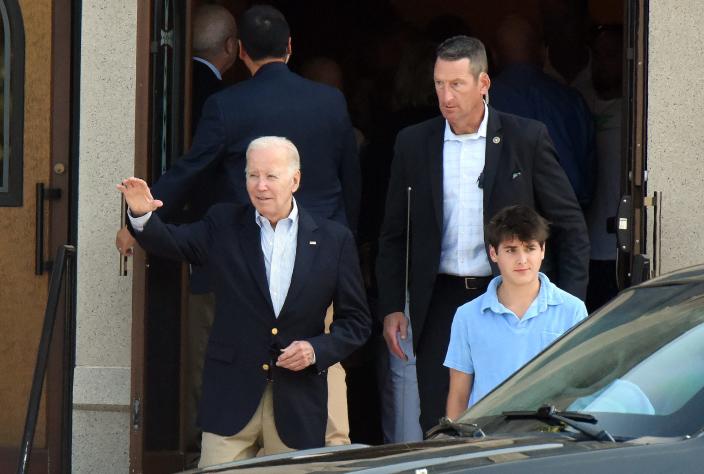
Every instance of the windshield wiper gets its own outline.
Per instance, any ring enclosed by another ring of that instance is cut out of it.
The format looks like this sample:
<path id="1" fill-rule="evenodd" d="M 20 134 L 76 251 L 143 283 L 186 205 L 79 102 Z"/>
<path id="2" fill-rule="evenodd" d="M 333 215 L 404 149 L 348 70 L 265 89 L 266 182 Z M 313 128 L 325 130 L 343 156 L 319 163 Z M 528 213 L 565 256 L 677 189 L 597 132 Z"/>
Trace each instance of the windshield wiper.
<path id="1" fill-rule="evenodd" d="M 606 430 L 593 426 L 582 424 L 585 423 L 597 424 L 597 419 L 593 416 L 586 413 L 564 411 L 566 412 L 561 412 L 551 405 L 541 407 L 535 411 L 511 411 L 503 412 L 502 415 L 507 419 L 535 419 L 548 422 L 561 422 L 598 441 L 616 442 L 613 436 Z"/>
<path id="2" fill-rule="evenodd" d="M 428 439 L 438 434 L 449 434 L 453 436 L 476 438 L 484 438 L 486 435 L 477 424 L 471 423 L 454 422 L 446 417 L 442 417 L 437 425 L 426 432 L 425 438 Z"/>

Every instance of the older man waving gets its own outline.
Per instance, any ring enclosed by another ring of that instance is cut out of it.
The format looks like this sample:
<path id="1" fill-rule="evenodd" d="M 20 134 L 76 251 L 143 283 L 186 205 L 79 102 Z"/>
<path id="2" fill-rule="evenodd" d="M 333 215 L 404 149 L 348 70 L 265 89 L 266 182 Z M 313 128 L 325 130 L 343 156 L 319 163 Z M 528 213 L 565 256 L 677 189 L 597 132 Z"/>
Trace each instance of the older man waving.
<path id="1" fill-rule="evenodd" d="M 124 195 L 130 210 L 130 220 L 140 244 L 151 253 L 196 264 L 208 263 L 213 270 L 216 300 L 216 314 L 206 353 L 199 421 L 204 431 L 200 467 L 254 456 L 261 448 L 267 454 L 289 450 L 323 446 L 327 413 L 326 369 L 362 345 L 369 335 L 371 322 L 365 298 L 353 237 L 346 227 L 328 220 L 315 218 L 298 206 L 293 196 L 300 183 L 300 162 L 297 149 L 288 139 L 277 137 L 262 137 L 251 142 L 247 150 L 246 185 L 251 205 L 221 204 L 212 207 L 204 219 L 190 225 L 176 226 L 164 224 L 153 212 L 164 203 L 153 198 L 146 183 L 138 178 L 127 178 L 117 187 Z M 335 309 L 335 320 L 328 335 L 324 333 L 325 311 L 332 302 Z"/>

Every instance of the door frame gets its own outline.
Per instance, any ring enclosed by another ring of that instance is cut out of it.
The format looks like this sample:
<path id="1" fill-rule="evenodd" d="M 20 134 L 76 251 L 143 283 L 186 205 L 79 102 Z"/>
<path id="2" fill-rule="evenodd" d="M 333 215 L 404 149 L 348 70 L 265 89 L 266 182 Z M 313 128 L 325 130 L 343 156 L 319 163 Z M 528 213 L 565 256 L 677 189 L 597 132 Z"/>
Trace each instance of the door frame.
<path id="1" fill-rule="evenodd" d="M 185 456 L 182 435 L 179 452 L 147 453 L 145 447 L 145 412 L 148 408 L 149 401 L 145 400 L 147 371 L 145 369 L 147 334 L 148 277 L 149 265 L 147 254 L 140 248 L 136 247 L 132 264 L 133 291 L 132 296 L 132 336 L 130 456 L 130 472 L 135 473 L 172 470 L 181 470 L 184 466 Z M 149 179 L 156 171 L 151 155 L 153 144 L 151 143 L 153 114 L 152 55 L 157 47 L 152 41 L 154 34 L 154 2 L 159 0 L 138 1 L 137 18 L 136 79 L 136 104 L 150 104 L 145 108 L 137 109 L 135 120 L 135 156 L 134 175 Z M 184 45 L 184 77 L 177 80 L 178 90 L 183 83 L 183 98 L 184 110 L 188 110 L 190 102 L 190 22 L 193 0 L 184 0 L 184 23 L 186 38 Z M 171 128 L 189 130 L 190 117 L 181 115 Z M 184 134 L 182 148 L 189 144 L 190 138 Z M 181 303 L 182 309 L 186 303 L 182 299 Z M 171 97 L 172 100 L 182 99 L 178 97 Z M 183 396 L 183 387 L 179 387 Z"/>
<path id="2" fill-rule="evenodd" d="M 59 190 L 61 198 L 50 201 L 49 226 L 47 254 L 51 262 L 59 245 L 76 244 L 74 228 L 77 215 L 71 213 L 73 201 L 77 201 L 78 172 L 78 133 L 78 105 L 76 101 L 79 96 L 80 38 L 75 34 L 77 29 L 80 33 L 80 0 L 54 0 L 52 11 L 51 118 L 50 187 Z M 64 340 L 64 328 L 69 317 L 69 327 L 75 328 L 75 258 L 69 263 L 74 267 L 67 272 L 74 281 L 65 280 L 64 286 L 73 290 L 69 303 L 65 298 L 65 292 L 61 295 L 50 350 L 46 386 L 48 473 L 71 472 L 71 413 L 65 413 L 64 408 L 72 406 L 73 374 L 74 358 L 65 356 L 65 345 L 74 343 Z"/>
<path id="3" fill-rule="evenodd" d="M 650 276 L 641 274 L 643 261 L 649 262 L 645 256 L 647 251 L 647 216 L 646 209 L 648 205 L 647 192 L 647 110 L 648 40 L 649 26 L 648 22 L 649 0 L 628 0 L 624 13 L 624 54 L 626 58 L 624 62 L 624 123 L 622 139 L 622 154 L 625 158 L 622 162 L 622 194 L 631 196 L 632 209 L 628 219 L 631 231 L 629 244 L 630 252 L 618 251 L 617 263 L 619 288 L 625 288 Z"/>
<path id="4" fill-rule="evenodd" d="M 143 473 L 144 442 L 143 407 L 145 388 L 145 372 L 144 368 L 146 307 L 146 274 L 147 268 L 146 253 L 136 246 L 132 264 L 133 278 L 132 293 L 131 374 L 130 453 L 130 473 Z M 151 72 L 152 0 L 138 1 L 137 12 L 136 75 L 136 104 L 151 104 L 150 76 Z M 135 157 L 134 170 L 135 176 L 148 176 L 149 163 L 151 111 L 149 107 L 145 108 L 136 107 L 135 112 Z"/>

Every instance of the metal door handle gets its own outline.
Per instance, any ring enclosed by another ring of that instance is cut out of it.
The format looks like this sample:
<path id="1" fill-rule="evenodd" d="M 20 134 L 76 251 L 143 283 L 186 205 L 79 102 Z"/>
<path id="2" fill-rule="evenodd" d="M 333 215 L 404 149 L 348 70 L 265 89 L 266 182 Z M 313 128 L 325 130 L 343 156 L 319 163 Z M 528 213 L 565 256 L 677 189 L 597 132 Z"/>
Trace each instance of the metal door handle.
<path id="1" fill-rule="evenodd" d="M 35 275 L 41 275 L 46 271 L 51 271 L 52 261 L 44 261 L 44 219 L 45 209 L 44 204 L 45 200 L 58 200 L 61 196 L 61 189 L 57 188 L 45 188 L 44 183 L 36 183 L 35 230 Z"/>
<path id="2" fill-rule="evenodd" d="M 120 217 L 120 229 L 124 228 L 126 224 L 126 202 L 123 194 L 120 193 L 121 204 Z M 128 257 L 123 255 L 120 252 L 119 257 L 119 276 L 127 276 L 127 269 Z"/>

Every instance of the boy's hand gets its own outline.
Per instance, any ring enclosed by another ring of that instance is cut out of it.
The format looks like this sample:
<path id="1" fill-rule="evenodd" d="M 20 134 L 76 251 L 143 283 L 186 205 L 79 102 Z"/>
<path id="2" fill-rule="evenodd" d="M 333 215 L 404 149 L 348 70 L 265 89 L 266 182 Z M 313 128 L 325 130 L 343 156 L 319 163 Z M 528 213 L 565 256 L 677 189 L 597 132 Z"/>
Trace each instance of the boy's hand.
<path id="1" fill-rule="evenodd" d="M 407 362 L 408 358 L 398 343 L 397 335 L 400 334 L 401 339 L 405 340 L 407 337 L 407 332 L 408 322 L 403 312 L 394 312 L 385 316 L 384 321 L 384 326 L 383 335 L 389 349 L 394 355 Z"/>

